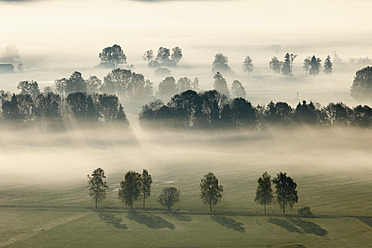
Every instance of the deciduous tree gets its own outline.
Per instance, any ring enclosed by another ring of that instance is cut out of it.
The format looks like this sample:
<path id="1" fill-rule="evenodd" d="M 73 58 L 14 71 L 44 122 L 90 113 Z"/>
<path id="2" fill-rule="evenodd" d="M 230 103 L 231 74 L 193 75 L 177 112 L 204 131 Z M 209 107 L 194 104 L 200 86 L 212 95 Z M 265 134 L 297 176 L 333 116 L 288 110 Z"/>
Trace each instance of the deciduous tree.
<path id="1" fill-rule="evenodd" d="M 209 205 L 210 212 L 212 212 L 212 205 L 217 205 L 220 201 L 222 197 L 223 187 L 221 184 L 220 186 L 217 177 L 212 173 L 210 172 L 204 176 L 201 180 L 200 187 L 201 192 L 200 196 L 204 203 L 208 205 Z"/>
<path id="2" fill-rule="evenodd" d="M 255 201 L 261 205 L 265 206 L 264 207 L 264 212 L 266 215 L 266 206 L 271 203 L 272 203 L 273 197 L 273 193 L 271 185 L 271 179 L 270 175 L 266 172 L 264 172 L 260 178 L 258 180 L 258 185 L 257 187 Z"/>
<path id="3" fill-rule="evenodd" d="M 291 177 L 287 177 L 286 173 L 284 173 L 280 172 L 277 176 L 277 177 L 273 179 L 273 183 L 274 183 L 276 190 L 276 199 L 282 210 L 282 213 L 285 214 L 285 210 L 287 205 L 292 208 L 294 204 L 298 202 L 297 188 L 297 184 L 295 183 Z"/>
<path id="4" fill-rule="evenodd" d="M 89 180 L 88 181 L 88 188 L 90 196 L 94 199 L 95 203 L 95 207 L 97 210 L 97 204 L 106 198 L 106 192 L 109 188 L 108 189 L 107 182 L 103 180 L 106 178 L 104 170 L 100 168 L 95 169 L 92 174 L 87 176 Z"/>

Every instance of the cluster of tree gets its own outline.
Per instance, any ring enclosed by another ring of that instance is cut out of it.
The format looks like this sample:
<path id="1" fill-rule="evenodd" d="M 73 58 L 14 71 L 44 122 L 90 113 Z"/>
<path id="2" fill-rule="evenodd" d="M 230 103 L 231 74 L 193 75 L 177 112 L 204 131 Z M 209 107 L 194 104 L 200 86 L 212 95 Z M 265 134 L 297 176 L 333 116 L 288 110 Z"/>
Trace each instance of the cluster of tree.
<path id="1" fill-rule="evenodd" d="M 103 67 L 116 67 L 120 64 L 126 64 L 127 62 L 127 58 L 122 49 L 121 46 L 114 44 L 113 46 L 104 48 L 99 54 L 99 58 L 101 61 L 100 66 Z"/>
<path id="2" fill-rule="evenodd" d="M 287 176 L 286 173 L 281 172 L 277 174 L 277 177 L 272 180 L 270 175 L 265 171 L 262 176 L 258 180 L 258 185 L 257 187 L 255 201 L 259 204 L 264 206 L 264 212 L 266 215 L 266 207 L 273 202 L 274 196 L 272 188 L 272 182 L 275 186 L 275 192 L 277 203 L 279 204 L 283 214 L 285 214 L 285 210 L 287 205 L 292 208 L 294 204 L 298 202 L 297 188 L 297 184 L 293 180 L 292 178 Z"/>
<path id="3" fill-rule="evenodd" d="M 169 102 L 165 104 L 160 100 L 155 100 L 143 106 L 139 116 L 141 126 L 145 127 L 149 126 L 154 127 L 196 128 L 263 128 L 267 126 L 288 126 L 297 124 L 329 126 L 342 125 L 344 126 L 351 125 L 367 127 L 372 126 L 372 109 L 368 105 L 351 108 L 342 103 L 331 103 L 324 107 L 314 103 L 303 101 L 293 108 L 285 102 L 271 102 L 265 107 L 259 106 L 255 107 L 248 101 L 242 98 L 229 99 L 224 95 L 215 90 L 207 91 L 198 93 L 189 89 L 188 91 L 173 96 Z"/>
<path id="4" fill-rule="evenodd" d="M 320 71 L 321 67 L 321 60 L 320 58 L 316 58 L 314 54 L 312 57 L 309 57 L 305 59 L 303 64 L 303 68 L 306 72 L 306 77 L 307 75 L 308 74 L 314 76 L 318 75 Z M 324 63 L 324 73 L 329 74 L 333 73 L 332 72 L 332 68 L 333 64 L 332 64 L 330 56 L 328 55 Z"/>
<path id="5" fill-rule="evenodd" d="M 144 101 L 149 100 L 153 95 L 153 88 L 152 83 L 148 80 L 146 80 L 142 74 L 138 74 L 128 69 L 123 69 L 117 68 L 108 73 L 104 78 L 103 82 L 95 76 L 91 76 L 87 79 L 83 78 L 81 73 L 76 71 L 68 78 L 56 79 L 54 85 L 54 89 L 50 88 L 46 89 L 49 91 L 54 91 L 60 95 L 65 96 L 71 93 L 81 92 L 85 92 L 93 94 L 99 93 L 114 94 L 123 100 L 127 99 L 136 100 L 140 99 Z"/>
<path id="6" fill-rule="evenodd" d="M 94 122 L 104 122 L 111 123 L 118 122 L 128 124 L 128 122 L 124 110 L 117 97 L 113 95 L 101 94 L 94 94 L 90 95 L 81 92 L 71 93 L 65 98 L 58 94 L 52 92 L 33 94 L 22 91 L 21 94 L 11 94 L 0 90 L 1 110 L 1 120 L 6 121 L 31 122 L 39 120 L 61 120 L 65 121 L 72 120 Z M 38 88 L 36 82 L 31 82 L 32 87 Z M 28 85 L 21 81 L 20 86 Z M 34 88 L 32 91 L 38 92 Z"/>
<path id="7" fill-rule="evenodd" d="M 351 95 L 353 98 L 362 99 L 371 99 L 372 93 L 372 67 L 368 66 L 367 67 L 360 69 L 362 70 L 357 71 L 353 83 L 351 87 Z"/>
<path id="8" fill-rule="evenodd" d="M 266 215 L 266 206 L 273 202 L 274 196 L 271 183 L 275 184 L 275 189 L 276 199 L 282 210 L 284 215 L 287 206 L 292 207 L 298 202 L 297 189 L 297 185 L 292 178 L 281 172 L 277 174 L 277 177 L 272 180 L 269 174 L 266 171 L 258 180 L 258 184 L 256 192 L 255 201 L 264 206 L 264 211 Z M 126 205 L 132 209 L 135 201 L 143 199 L 143 209 L 145 209 L 145 201 L 151 194 L 152 177 L 145 168 L 141 174 L 134 171 L 128 171 L 124 176 L 124 180 L 120 182 L 120 186 L 118 192 L 118 197 Z M 202 178 L 199 186 L 200 190 L 200 198 L 209 208 L 210 212 L 213 212 L 213 206 L 217 205 L 222 200 L 223 186 L 219 182 L 217 178 L 213 173 L 209 172 Z M 89 193 L 95 202 L 95 208 L 97 208 L 97 204 L 106 198 L 106 191 L 109 189 L 105 180 L 106 177 L 102 169 L 98 168 L 90 175 L 88 175 L 88 187 Z M 169 211 L 174 204 L 180 200 L 180 191 L 174 187 L 164 187 L 156 201 Z"/>
<path id="9" fill-rule="evenodd" d="M 169 67 L 173 67 L 177 66 L 177 65 L 182 58 L 182 50 L 179 46 L 172 48 L 172 51 L 168 48 L 163 47 L 159 47 L 157 55 L 156 54 L 156 58 L 152 49 L 146 51 L 144 55 L 143 54 L 143 59 L 149 63 L 147 64 L 151 67 L 158 67 L 162 66 Z"/>
<path id="10" fill-rule="evenodd" d="M 228 74 L 232 72 L 230 67 L 228 64 L 228 58 L 224 55 L 221 53 L 217 53 L 212 64 L 212 73 L 215 74 L 217 73 Z M 243 71 L 247 73 L 248 75 L 253 72 L 254 66 L 253 61 L 248 54 L 243 62 L 242 67 Z"/>
<path id="11" fill-rule="evenodd" d="M 177 80 L 173 77 L 167 77 L 159 83 L 158 88 L 157 96 L 161 99 L 168 99 L 175 94 L 183 92 L 189 90 L 193 90 L 197 91 L 200 90 L 199 86 L 199 82 L 198 78 L 196 78 L 192 81 L 187 77 L 182 77 Z"/>

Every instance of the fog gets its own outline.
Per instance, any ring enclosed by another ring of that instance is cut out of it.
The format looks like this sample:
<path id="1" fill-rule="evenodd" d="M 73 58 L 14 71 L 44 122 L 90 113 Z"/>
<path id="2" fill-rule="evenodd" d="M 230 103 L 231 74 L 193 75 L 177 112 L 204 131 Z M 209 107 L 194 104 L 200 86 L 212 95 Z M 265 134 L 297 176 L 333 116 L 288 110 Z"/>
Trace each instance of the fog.
<path id="1" fill-rule="evenodd" d="M 173 77 L 199 77 L 202 90 L 211 89 L 213 84 L 211 65 L 215 54 L 221 52 L 229 58 L 229 64 L 236 75 L 225 75 L 230 88 L 233 79 L 240 79 L 247 92 L 247 99 L 255 105 L 265 105 L 271 101 L 286 101 L 294 107 L 301 99 L 311 100 L 326 106 L 329 102 L 344 102 L 350 106 L 369 102 L 356 101 L 348 95 L 356 70 L 366 66 L 346 63 L 352 57 L 372 57 L 371 1 L 360 0 L 322 1 L 160 1 L 57 1 L 22 1 L 16 2 L 0 1 L 0 62 L 14 62 L 23 64 L 23 71 L 12 74 L 0 74 L 1 89 L 17 92 L 16 86 L 20 80 L 36 80 L 42 88 L 52 84 L 55 79 L 69 76 L 75 70 L 82 72 L 85 79 L 94 74 L 102 79 L 111 70 L 94 68 L 99 64 L 98 53 L 105 47 L 115 44 L 121 45 L 134 71 L 143 74 L 154 83 L 155 91 L 162 78 L 157 77 L 142 59 L 143 52 L 151 48 L 155 51 L 161 46 L 170 47 L 181 46 L 184 55 L 177 68 L 171 68 Z M 258 174 L 266 169 L 265 165 L 273 169 L 298 171 L 297 165 L 309 165 L 323 171 L 342 170 L 351 171 L 351 165 L 359 171 L 370 170 L 371 156 L 369 152 L 372 131 L 364 129 L 321 129 L 269 130 L 264 133 L 237 133 L 233 132 L 201 134 L 164 132 L 160 134 L 148 133 L 138 127 L 137 113 L 128 113 L 132 129 L 128 131 L 119 130 L 73 129 L 63 132 L 49 132 L 41 130 L 15 130 L 11 128 L 2 128 L 0 134 L 1 182 L 24 183 L 40 183 L 52 180 L 85 180 L 86 174 L 98 167 L 103 167 L 109 173 L 122 173 L 130 169 L 162 170 L 179 163 L 192 165 L 206 162 L 206 172 L 214 162 L 222 167 L 234 161 L 234 168 L 252 169 Z M 324 60 L 330 54 L 332 58 L 335 50 L 345 63 L 335 64 L 331 76 L 306 77 L 301 65 L 306 57 L 314 55 Z M 294 63 L 294 79 L 288 80 L 280 75 L 274 76 L 268 65 L 269 60 L 275 55 L 282 61 L 286 52 L 299 54 Z M 241 65 L 246 55 L 250 55 L 255 65 L 254 72 L 249 77 L 242 72 Z M 281 45 L 281 51 L 266 50 L 270 45 Z"/>

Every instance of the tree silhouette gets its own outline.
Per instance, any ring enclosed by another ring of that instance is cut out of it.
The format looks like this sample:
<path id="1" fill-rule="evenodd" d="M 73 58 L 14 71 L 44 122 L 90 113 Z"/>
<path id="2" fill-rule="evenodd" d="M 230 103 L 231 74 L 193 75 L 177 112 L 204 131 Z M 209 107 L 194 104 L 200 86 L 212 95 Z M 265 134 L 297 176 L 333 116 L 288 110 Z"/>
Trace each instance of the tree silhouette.
<path id="1" fill-rule="evenodd" d="M 308 58 L 304 59 L 303 68 L 304 69 L 306 73 L 306 78 L 311 67 L 311 61 L 309 56 Z"/>
<path id="2" fill-rule="evenodd" d="M 273 70 L 275 77 L 278 72 L 279 74 L 282 66 L 282 62 L 280 62 L 278 58 L 275 56 L 274 56 L 269 63 L 270 69 Z"/>
<path id="3" fill-rule="evenodd" d="M 143 209 L 145 209 L 145 201 L 151 194 L 151 185 L 153 181 L 151 176 L 146 169 L 143 169 L 143 171 L 141 177 L 141 189 L 143 201 Z"/>
<path id="4" fill-rule="evenodd" d="M 314 57 L 316 56 L 312 56 L 310 63 L 310 65 L 309 74 L 315 76 L 319 74 L 321 65 L 321 59 L 319 58 Z"/>
<path id="5" fill-rule="evenodd" d="M 107 182 L 103 180 L 106 178 L 104 170 L 100 168 L 96 168 L 91 175 L 87 175 L 88 179 L 88 185 L 89 195 L 94 199 L 95 203 L 95 207 L 97 210 L 97 204 L 106 198 L 106 192 L 109 188 L 108 189 Z"/>
<path id="6" fill-rule="evenodd" d="M 111 47 L 107 47 L 103 49 L 101 53 L 99 53 L 99 57 L 101 61 L 102 64 L 111 64 L 115 67 L 120 64 L 126 64 L 127 62 L 127 58 L 122 49 L 121 46 L 115 44 Z"/>
<path id="7" fill-rule="evenodd" d="M 253 62 L 253 60 L 249 57 L 251 56 L 246 56 L 245 61 L 244 59 L 243 65 L 242 67 L 244 72 L 248 73 L 248 75 L 253 72 L 254 67 Z"/>
<path id="8" fill-rule="evenodd" d="M 229 97 L 230 94 L 228 89 L 226 80 L 225 79 L 220 72 L 217 72 L 213 77 L 215 81 L 214 84 L 214 89 L 228 97 Z"/>
<path id="9" fill-rule="evenodd" d="M 227 63 L 228 63 L 228 58 L 221 53 L 217 53 L 215 56 L 215 58 L 212 64 L 212 73 L 216 74 L 216 73 L 220 72 L 221 73 L 229 73 L 231 72 L 231 68 L 229 67 Z"/>
<path id="10" fill-rule="evenodd" d="M 286 53 L 285 58 L 284 56 L 284 61 L 282 65 L 282 74 L 289 77 L 293 77 L 292 71 L 293 63 L 294 59 L 298 56 L 297 55 Z"/>
<path id="11" fill-rule="evenodd" d="M 121 181 L 118 193 L 119 199 L 121 199 L 126 205 L 130 207 L 131 211 L 133 208 L 133 203 L 138 200 L 141 194 L 141 174 L 138 173 L 133 171 L 129 171 L 125 174 L 124 179 L 124 181 Z"/>
<path id="12" fill-rule="evenodd" d="M 294 204 L 298 202 L 297 189 L 296 191 L 297 185 L 294 181 L 293 181 L 291 177 L 287 177 L 286 173 L 284 173 L 280 172 L 277 176 L 277 177 L 273 179 L 273 183 L 274 183 L 276 190 L 276 195 L 277 201 L 280 205 L 283 214 L 285 214 L 285 209 L 287 205 L 292 208 Z"/>
<path id="13" fill-rule="evenodd" d="M 372 94 L 372 67 L 368 66 L 358 71 L 357 71 L 351 87 L 351 95 L 353 98 L 362 99 L 370 98 Z"/>
<path id="14" fill-rule="evenodd" d="M 332 72 L 332 67 L 333 65 L 331 61 L 331 57 L 328 55 L 324 63 L 324 72 L 327 74 L 331 74 Z"/>
<path id="15" fill-rule="evenodd" d="M 258 185 L 257 187 L 255 201 L 261 205 L 264 205 L 264 212 L 266 215 L 266 206 L 271 203 L 274 196 L 273 197 L 273 192 L 271 186 L 271 179 L 270 175 L 266 172 L 264 172 L 260 178 L 258 180 Z"/>
<path id="16" fill-rule="evenodd" d="M 167 188 L 163 188 L 161 193 L 157 201 L 169 211 L 170 211 L 172 206 L 177 202 L 179 201 L 180 195 L 180 191 L 179 191 L 174 187 L 165 187 Z"/>
<path id="17" fill-rule="evenodd" d="M 232 84 L 232 91 L 231 89 L 232 95 L 233 97 L 244 98 L 245 98 L 246 94 L 246 93 L 245 89 L 240 81 L 236 80 L 234 80 Z"/>
<path id="18" fill-rule="evenodd" d="M 40 90 L 37 82 L 35 81 L 22 81 L 18 83 L 17 89 L 21 90 L 21 94 L 28 94 L 32 96 L 32 98 L 35 98 L 40 94 Z"/>
<path id="19" fill-rule="evenodd" d="M 218 180 L 216 176 L 212 173 L 210 172 L 204 176 L 201 180 L 200 187 L 201 192 L 200 196 L 204 203 L 209 205 L 210 212 L 212 212 L 212 205 L 215 205 L 219 203 L 222 197 L 223 188 L 222 185 L 218 185 Z"/>

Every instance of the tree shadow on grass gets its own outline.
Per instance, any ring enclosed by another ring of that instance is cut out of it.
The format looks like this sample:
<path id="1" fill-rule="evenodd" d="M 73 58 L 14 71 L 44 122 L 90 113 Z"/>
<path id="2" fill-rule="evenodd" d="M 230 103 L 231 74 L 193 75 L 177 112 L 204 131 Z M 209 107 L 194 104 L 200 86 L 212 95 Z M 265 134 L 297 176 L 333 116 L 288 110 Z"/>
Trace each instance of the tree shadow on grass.
<path id="1" fill-rule="evenodd" d="M 155 216 L 148 214 L 144 214 L 136 213 L 138 212 L 132 210 L 128 212 L 128 218 L 131 220 L 133 220 L 140 224 L 143 224 L 150 228 L 155 229 L 167 228 L 171 229 L 175 229 L 175 226 L 171 223 L 165 220 L 159 216 Z"/>
<path id="2" fill-rule="evenodd" d="M 121 229 L 128 229 L 128 228 L 125 224 L 121 223 L 122 221 L 122 219 L 118 217 L 111 213 L 107 212 L 98 211 L 98 216 L 104 221 L 108 224 L 111 225 L 116 228 Z"/>
<path id="3" fill-rule="evenodd" d="M 291 218 L 290 216 L 289 221 L 291 222 L 295 225 L 301 228 L 305 233 L 312 234 L 323 237 L 327 235 L 328 231 L 322 228 L 318 225 L 309 221 L 303 220 L 299 218 Z"/>
<path id="4" fill-rule="evenodd" d="M 287 220 L 282 219 L 270 218 L 268 222 L 276 225 L 285 229 L 290 232 L 300 233 L 304 233 L 292 223 Z"/>
<path id="5" fill-rule="evenodd" d="M 236 231 L 243 232 L 245 232 L 245 229 L 242 223 L 240 222 L 238 222 L 231 218 L 221 215 L 215 215 L 215 214 L 211 216 L 212 220 L 216 221 L 216 222 L 225 227 L 230 228 Z"/>
<path id="6" fill-rule="evenodd" d="M 167 214 L 169 217 L 182 221 L 192 221 L 192 218 L 189 216 L 184 214 L 180 214 L 175 212 L 171 212 Z"/>

